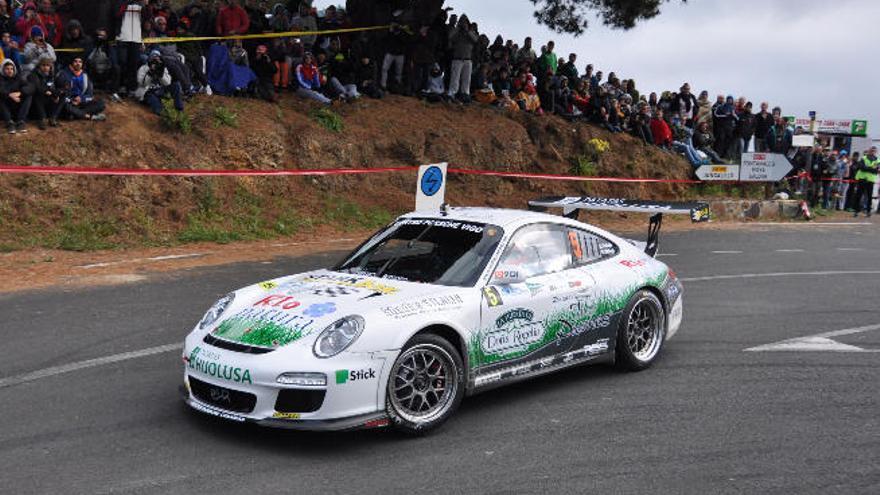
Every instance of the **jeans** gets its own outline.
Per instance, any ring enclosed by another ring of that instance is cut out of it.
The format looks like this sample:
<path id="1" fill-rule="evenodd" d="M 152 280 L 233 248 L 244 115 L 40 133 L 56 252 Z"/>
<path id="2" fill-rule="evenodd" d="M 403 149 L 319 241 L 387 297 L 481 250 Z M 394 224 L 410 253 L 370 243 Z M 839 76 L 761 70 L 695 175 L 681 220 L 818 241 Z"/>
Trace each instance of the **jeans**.
<path id="1" fill-rule="evenodd" d="M 766 142 L 767 141 L 763 138 L 755 138 L 755 152 L 767 152 L 768 148 Z"/>
<path id="2" fill-rule="evenodd" d="M 856 215 L 864 209 L 869 217 L 871 214 L 872 208 L 872 196 L 874 187 L 874 183 L 864 180 L 860 180 L 855 184 L 856 190 L 853 200 L 853 207 Z"/>
<path id="3" fill-rule="evenodd" d="M 87 115 L 92 116 L 101 113 L 105 110 L 105 105 L 102 100 L 94 99 L 90 101 L 82 103 L 78 106 L 73 105 L 71 102 L 64 105 L 64 110 L 74 118 L 77 119 L 85 119 Z"/>
<path id="4" fill-rule="evenodd" d="M 672 146 L 676 152 L 684 154 L 693 167 L 697 167 L 701 166 L 704 162 L 693 147 L 685 143 L 678 141 L 673 141 Z"/>
<path id="5" fill-rule="evenodd" d="M 360 93 L 359 93 L 355 84 L 349 84 L 345 85 L 340 82 L 335 76 L 330 79 L 331 84 L 338 93 L 346 97 L 351 99 L 360 97 Z"/>
<path id="6" fill-rule="evenodd" d="M 382 67 L 381 78 L 381 85 L 383 89 L 387 88 L 388 73 L 392 65 L 394 65 L 395 71 L 395 81 L 399 87 L 402 83 L 404 65 L 404 55 L 395 55 L 387 53 L 384 58 Z"/>
<path id="7" fill-rule="evenodd" d="M 822 184 L 822 208 L 826 210 L 830 209 L 831 201 L 831 196 L 834 189 L 834 182 L 828 181 L 823 181 Z"/>
<path id="8" fill-rule="evenodd" d="M 839 182 L 839 194 L 838 198 L 836 202 L 836 209 L 841 210 L 845 209 L 846 205 L 846 200 L 849 194 L 849 183 L 843 182 Z"/>
<path id="9" fill-rule="evenodd" d="M 179 82 L 173 82 L 171 85 L 149 90 L 144 96 L 144 103 L 146 103 L 156 115 L 161 115 L 163 109 L 162 98 L 170 95 L 173 99 L 175 108 L 179 111 L 183 111 L 184 107 L 181 97 L 181 88 Z"/>
<path id="10" fill-rule="evenodd" d="M 32 102 L 32 95 L 26 95 L 22 93 L 20 99 L 20 103 L 16 103 L 11 99 L 7 97 L 7 98 L 0 100 L 0 116 L 3 122 L 13 122 L 13 113 L 15 113 L 17 118 L 17 122 L 22 122 L 26 121 Z"/>
<path id="11" fill-rule="evenodd" d="M 472 60 L 453 60 L 451 66 L 450 84 L 447 93 L 451 98 L 458 94 L 459 92 L 466 95 L 470 95 L 470 87 L 472 71 Z"/>
<path id="12" fill-rule="evenodd" d="M 296 92 L 297 96 L 301 97 L 301 98 L 314 100 L 327 105 L 331 104 L 331 100 L 322 94 L 316 91 L 307 88 L 299 87 Z"/>

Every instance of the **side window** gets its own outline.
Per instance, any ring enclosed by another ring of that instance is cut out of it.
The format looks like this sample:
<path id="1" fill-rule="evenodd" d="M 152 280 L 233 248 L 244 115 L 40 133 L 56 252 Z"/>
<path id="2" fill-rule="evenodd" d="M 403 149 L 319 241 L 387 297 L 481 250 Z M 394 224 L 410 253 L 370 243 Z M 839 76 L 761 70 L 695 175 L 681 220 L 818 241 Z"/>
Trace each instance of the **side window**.
<path id="1" fill-rule="evenodd" d="M 586 264 L 595 262 L 616 255 L 619 250 L 615 244 L 604 238 L 592 233 L 580 230 L 570 229 L 567 233 L 574 257 L 577 264 Z"/>
<path id="2" fill-rule="evenodd" d="M 517 231 L 508 245 L 497 267 L 497 271 L 504 273 L 504 277 L 525 279 L 541 275 L 562 271 L 573 266 L 572 254 L 566 232 L 563 227 L 550 224 L 539 224 L 526 227 Z"/>

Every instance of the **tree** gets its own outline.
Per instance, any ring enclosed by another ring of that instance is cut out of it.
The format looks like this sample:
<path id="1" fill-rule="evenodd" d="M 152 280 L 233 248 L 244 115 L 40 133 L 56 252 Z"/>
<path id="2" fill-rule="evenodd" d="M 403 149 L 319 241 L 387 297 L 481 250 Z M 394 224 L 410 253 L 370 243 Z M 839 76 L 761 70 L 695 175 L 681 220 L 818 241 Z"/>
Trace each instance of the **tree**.
<path id="1" fill-rule="evenodd" d="M 631 29 L 640 21 L 651 19 L 659 14 L 661 5 L 670 0 L 531 0 L 536 6 L 535 16 L 538 21 L 556 32 L 573 34 L 577 36 L 583 34 L 588 27 L 590 17 L 594 13 L 602 20 L 605 25 L 622 29 Z"/>

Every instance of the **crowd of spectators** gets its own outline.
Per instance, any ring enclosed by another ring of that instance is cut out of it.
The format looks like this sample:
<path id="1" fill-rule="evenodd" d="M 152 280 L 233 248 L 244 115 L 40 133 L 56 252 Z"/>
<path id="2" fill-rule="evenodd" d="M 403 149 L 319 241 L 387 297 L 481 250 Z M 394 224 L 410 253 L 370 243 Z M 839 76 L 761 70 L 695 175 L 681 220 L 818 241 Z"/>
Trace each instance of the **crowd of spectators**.
<path id="1" fill-rule="evenodd" d="M 326 105 L 394 93 L 438 103 L 493 105 L 505 111 L 558 115 L 566 119 L 587 121 L 615 133 L 626 132 L 651 145 L 684 155 L 692 165 L 734 163 L 753 144 L 756 152 L 788 153 L 792 147 L 793 131 L 779 109 L 762 102 L 757 112 L 745 97 L 718 95 L 713 102 L 707 90 L 695 95 L 687 82 L 677 90 L 646 94 L 639 91 L 635 80 L 594 69 L 592 63 L 579 68 L 577 53 L 559 58 L 553 40 L 537 48 L 530 37 L 520 43 L 498 35 L 492 40 L 465 15 L 451 14 L 441 0 L 348 0 L 346 9 L 332 6 L 319 13 L 308 0 L 289 0 L 270 7 L 268 1 L 196 0 L 176 10 L 168 0 L 124 0 L 92 2 L 98 19 L 102 5 L 108 5 L 112 25 L 99 25 L 88 34 L 67 0 L 28 1 L 14 9 L 7 0 L 0 0 L 0 70 L 0 114 L 10 133 L 25 132 L 29 115 L 41 129 L 58 125 L 61 118 L 104 120 L 104 101 L 93 96 L 96 87 L 116 103 L 127 97 L 146 105 L 158 115 L 171 106 L 182 111 L 186 100 L 197 93 L 253 96 L 274 102 L 285 91 Z M 817 177 L 852 176 L 837 163 L 842 159 L 817 149 L 801 159 L 800 167 Z M 185 38 L 327 31 L 381 24 L 391 26 L 380 30 L 192 42 Z"/>

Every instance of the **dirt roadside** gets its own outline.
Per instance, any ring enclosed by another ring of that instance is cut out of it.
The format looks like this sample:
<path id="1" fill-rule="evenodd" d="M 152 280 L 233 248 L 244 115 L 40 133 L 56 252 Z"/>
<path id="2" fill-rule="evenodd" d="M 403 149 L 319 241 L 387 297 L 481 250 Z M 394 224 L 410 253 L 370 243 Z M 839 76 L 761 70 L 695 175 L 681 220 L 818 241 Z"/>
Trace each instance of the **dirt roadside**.
<path id="1" fill-rule="evenodd" d="M 346 251 L 354 248 L 371 234 L 371 230 L 356 230 L 344 232 L 323 229 L 312 233 L 264 241 L 240 242 L 227 244 L 197 243 L 174 247 L 78 252 L 44 249 L 0 253 L 0 294 L 43 289 L 75 290 L 88 287 L 142 282 L 157 277 L 189 269 L 243 262 L 269 262 L 280 257 L 292 257 L 328 251 Z M 684 218 L 671 217 L 664 219 L 663 229 L 665 233 L 697 230 L 746 229 L 765 232 L 789 226 L 802 226 L 805 222 L 781 222 L 770 225 L 762 223 L 720 222 L 693 224 Z M 591 215 L 591 222 L 613 232 L 643 239 L 647 223 L 647 215 L 603 214 Z M 821 219 L 821 222 L 852 221 L 849 215 L 835 214 Z"/>

